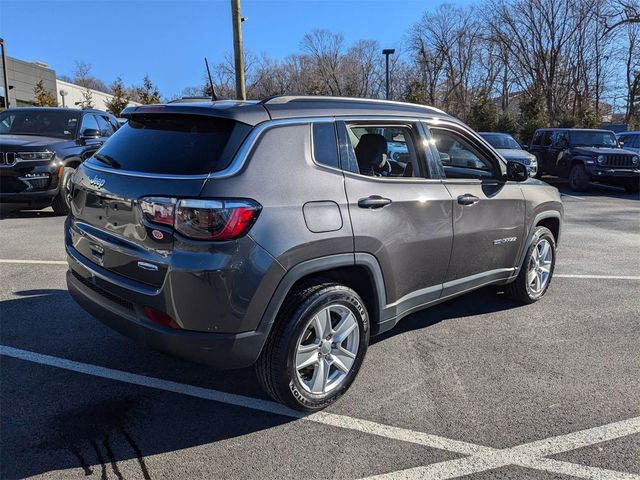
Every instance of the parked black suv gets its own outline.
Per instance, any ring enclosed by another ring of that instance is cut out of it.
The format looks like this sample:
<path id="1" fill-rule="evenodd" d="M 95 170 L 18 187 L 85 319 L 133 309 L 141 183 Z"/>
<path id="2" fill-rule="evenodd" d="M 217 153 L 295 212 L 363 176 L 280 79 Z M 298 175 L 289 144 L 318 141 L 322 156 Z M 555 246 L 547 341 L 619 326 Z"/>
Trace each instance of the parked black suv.
<path id="1" fill-rule="evenodd" d="M 576 191 L 585 191 L 591 181 L 605 184 L 623 186 L 629 193 L 637 193 L 640 189 L 640 158 L 637 153 L 620 148 L 614 132 L 606 130 L 553 128 L 555 129 L 540 129 L 535 132 L 529 149 L 538 159 L 538 171 L 555 175 L 569 179 L 569 186 Z"/>
<path id="2" fill-rule="evenodd" d="M 529 176 L 523 163 L 506 162 L 488 143 L 460 122 L 438 110 L 422 106 L 371 100 L 306 97 L 278 97 L 259 102 L 177 103 L 127 108 L 128 122 L 93 156 L 79 167 L 72 182 L 71 211 L 65 225 L 69 291 L 81 306 L 112 328 L 160 350 L 221 368 L 245 367 L 254 363 L 262 385 L 273 398 L 299 409 L 318 410 L 338 398 L 351 384 L 364 358 L 370 336 L 386 331 L 412 312 L 487 285 L 499 285 L 525 303 L 542 298 L 553 276 L 556 244 L 561 230 L 562 205 L 557 189 Z M 405 146 L 407 155 L 389 159 L 387 139 Z"/>
<path id="3" fill-rule="evenodd" d="M 75 168 L 98 149 L 106 139 L 120 127 L 115 117 L 103 111 L 34 107 L 9 109 L 0 113 L 0 204 L 4 207 L 15 208 L 43 208 L 51 206 L 56 214 L 66 214 L 68 210 L 66 194 L 68 182 Z"/>

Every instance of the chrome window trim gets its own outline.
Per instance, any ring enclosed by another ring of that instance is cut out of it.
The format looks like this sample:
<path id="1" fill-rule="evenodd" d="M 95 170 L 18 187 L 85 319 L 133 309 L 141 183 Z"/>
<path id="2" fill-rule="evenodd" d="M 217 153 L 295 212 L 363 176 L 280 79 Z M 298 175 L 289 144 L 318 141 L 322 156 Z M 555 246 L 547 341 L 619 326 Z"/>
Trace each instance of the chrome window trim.
<path id="1" fill-rule="evenodd" d="M 149 173 L 114 169 L 103 167 L 91 162 L 91 157 L 82 165 L 94 171 L 140 178 L 150 178 L 174 180 L 213 179 L 222 179 L 234 176 L 242 170 L 249 156 L 262 134 L 269 129 L 287 125 L 302 125 L 317 122 L 334 122 L 338 120 L 347 122 L 352 121 L 370 121 L 383 122 L 387 121 L 416 123 L 422 121 L 431 120 L 443 122 L 437 117 L 419 117 L 387 115 L 373 115 L 334 116 L 303 117 L 272 120 L 268 120 L 255 126 L 244 141 L 234 156 L 230 164 L 223 170 L 206 174 L 188 175 Z M 452 121 L 451 125 L 460 126 Z"/>
<path id="2" fill-rule="evenodd" d="M 210 174 L 186 175 L 164 174 L 139 172 L 101 167 L 89 162 L 92 159 L 90 159 L 81 164 L 85 167 L 91 170 L 101 172 L 141 178 L 151 178 L 175 180 L 194 180 L 201 179 L 206 180 Z"/>

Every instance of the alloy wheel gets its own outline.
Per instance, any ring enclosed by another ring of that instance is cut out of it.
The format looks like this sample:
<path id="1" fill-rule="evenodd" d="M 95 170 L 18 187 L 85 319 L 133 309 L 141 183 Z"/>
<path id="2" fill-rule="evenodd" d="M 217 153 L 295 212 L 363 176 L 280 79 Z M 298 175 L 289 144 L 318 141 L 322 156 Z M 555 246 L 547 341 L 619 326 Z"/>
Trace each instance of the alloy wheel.
<path id="1" fill-rule="evenodd" d="M 551 268 L 553 257 L 553 252 L 549 240 L 542 238 L 535 246 L 529 261 L 527 276 L 528 286 L 535 296 L 542 293 L 548 284 L 551 274 Z"/>
<path id="2" fill-rule="evenodd" d="M 345 306 L 337 304 L 333 304 L 326 307 L 310 318 L 297 342 L 294 361 L 297 378 L 304 389 L 313 394 L 320 395 L 326 394 L 341 385 L 354 365 L 358 353 L 360 334 L 357 320 L 353 312 Z"/>

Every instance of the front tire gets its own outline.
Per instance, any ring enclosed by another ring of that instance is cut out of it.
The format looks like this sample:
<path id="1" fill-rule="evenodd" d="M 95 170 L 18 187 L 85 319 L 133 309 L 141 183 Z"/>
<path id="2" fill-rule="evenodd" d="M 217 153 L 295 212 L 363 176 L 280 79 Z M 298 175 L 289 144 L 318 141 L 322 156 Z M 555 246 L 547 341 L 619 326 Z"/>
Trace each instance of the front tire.
<path id="1" fill-rule="evenodd" d="M 583 164 L 577 163 L 572 166 L 569 175 L 569 185 L 572 190 L 579 192 L 583 192 L 587 190 L 589 185 L 590 179 L 589 175 L 586 169 Z"/>
<path id="2" fill-rule="evenodd" d="M 628 193 L 632 193 L 636 194 L 640 192 L 640 181 L 638 178 L 634 178 L 627 181 L 627 182 L 624 186 L 626 192 Z"/>
<path id="3" fill-rule="evenodd" d="M 532 241 L 518 276 L 511 284 L 507 285 L 506 292 L 511 297 L 524 303 L 533 303 L 539 300 L 546 292 L 551 282 L 555 265 L 556 247 L 555 240 L 551 231 L 545 227 L 538 226 L 535 230 Z"/>
<path id="4" fill-rule="evenodd" d="M 53 212 L 57 215 L 67 215 L 69 211 L 68 195 L 71 178 L 75 170 L 70 167 L 64 167 L 60 181 L 59 191 L 52 203 Z"/>
<path id="5" fill-rule="evenodd" d="M 305 411 L 318 411 L 332 403 L 345 393 L 357 375 L 367 350 L 370 330 L 368 314 L 363 301 L 355 291 L 343 285 L 326 282 L 316 282 L 296 289 L 287 296 L 261 355 L 256 364 L 256 372 L 261 386 L 275 400 L 295 409 Z"/>

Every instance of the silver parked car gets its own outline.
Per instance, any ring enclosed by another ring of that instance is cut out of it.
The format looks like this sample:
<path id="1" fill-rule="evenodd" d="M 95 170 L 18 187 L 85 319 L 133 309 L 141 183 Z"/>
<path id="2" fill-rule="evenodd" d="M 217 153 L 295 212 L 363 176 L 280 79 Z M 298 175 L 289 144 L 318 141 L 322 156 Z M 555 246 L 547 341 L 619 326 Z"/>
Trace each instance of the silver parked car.
<path id="1" fill-rule="evenodd" d="M 530 176 L 535 177 L 538 172 L 537 160 L 535 156 L 524 149 L 511 135 L 506 133 L 486 132 L 479 132 L 480 136 L 499 152 L 506 160 L 522 163 L 526 166 Z"/>

